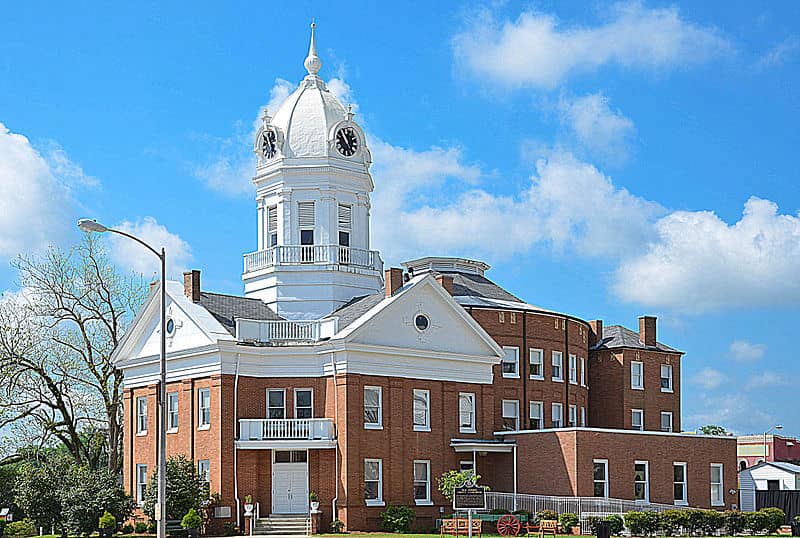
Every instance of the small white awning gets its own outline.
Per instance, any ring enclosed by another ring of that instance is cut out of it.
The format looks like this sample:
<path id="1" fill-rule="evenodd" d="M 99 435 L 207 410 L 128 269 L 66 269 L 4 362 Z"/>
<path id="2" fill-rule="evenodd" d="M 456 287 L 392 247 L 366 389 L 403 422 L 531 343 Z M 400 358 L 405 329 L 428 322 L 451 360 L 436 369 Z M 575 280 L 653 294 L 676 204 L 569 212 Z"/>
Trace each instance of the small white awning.
<path id="1" fill-rule="evenodd" d="M 451 439 L 450 446 L 458 453 L 470 452 L 489 453 L 512 453 L 516 444 L 512 442 L 491 441 L 487 441 L 467 439 Z"/>

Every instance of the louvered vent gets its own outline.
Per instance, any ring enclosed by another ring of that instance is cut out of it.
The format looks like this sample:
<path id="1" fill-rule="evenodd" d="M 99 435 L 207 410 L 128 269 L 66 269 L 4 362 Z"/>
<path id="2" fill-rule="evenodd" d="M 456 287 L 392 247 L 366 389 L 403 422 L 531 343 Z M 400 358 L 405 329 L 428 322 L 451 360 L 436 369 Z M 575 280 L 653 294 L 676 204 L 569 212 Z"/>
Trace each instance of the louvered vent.
<path id="1" fill-rule="evenodd" d="M 342 204 L 339 204 L 338 209 L 338 225 L 340 230 L 347 231 L 351 230 L 352 225 L 351 212 L 351 206 Z"/>
<path id="2" fill-rule="evenodd" d="M 270 234 L 277 231 L 277 206 L 272 206 L 268 208 L 268 231 Z"/>
<path id="3" fill-rule="evenodd" d="M 306 229 L 315 227 L 315 211 L 314 202 L 298 202 L 298 224 L 299 228 L 304 228 Z"/>

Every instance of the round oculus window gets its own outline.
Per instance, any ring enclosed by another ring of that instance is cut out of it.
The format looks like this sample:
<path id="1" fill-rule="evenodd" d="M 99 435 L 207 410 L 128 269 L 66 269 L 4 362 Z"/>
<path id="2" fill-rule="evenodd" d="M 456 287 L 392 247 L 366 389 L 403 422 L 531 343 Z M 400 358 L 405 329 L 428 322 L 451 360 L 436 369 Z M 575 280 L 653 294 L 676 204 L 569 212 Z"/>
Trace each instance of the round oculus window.
<path id="1" fill-rule="evenodd" d="M 166 326 L 166 330 L 167 334 L 173 334 L 175 330 L 175 324 L 174 320 L 170 318 L 170 319 L 167 320 Z"/>
<path id="2" fill-rule="evenodd" d="M 429 327 L 430 323 L 429 318 L 423 314 L 419 314 L 415 316 L 414 324 L 417 330 L 421 331 L 425 331 Z"/>

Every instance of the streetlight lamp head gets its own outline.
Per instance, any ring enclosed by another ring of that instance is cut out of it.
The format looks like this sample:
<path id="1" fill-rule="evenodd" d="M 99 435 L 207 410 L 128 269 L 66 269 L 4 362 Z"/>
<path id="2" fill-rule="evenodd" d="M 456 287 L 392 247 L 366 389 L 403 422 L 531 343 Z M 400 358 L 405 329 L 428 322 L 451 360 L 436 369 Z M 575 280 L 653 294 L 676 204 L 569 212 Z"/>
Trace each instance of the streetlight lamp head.
<path id="1" fill-rule="evenodd" d="M 99 233 L 106 232 L 110 229 L 105 226 L 92 219 L 78 219 L 77 225 L 79 229 L 85 232 L 97 232 Z"/>
<path id="2" fill-rule="evenodd" d="M 783 425 L 779 424 L 780 425 L 776 425 L 775 428 L 776 429 L 780 430 L 783 429 Z"/>

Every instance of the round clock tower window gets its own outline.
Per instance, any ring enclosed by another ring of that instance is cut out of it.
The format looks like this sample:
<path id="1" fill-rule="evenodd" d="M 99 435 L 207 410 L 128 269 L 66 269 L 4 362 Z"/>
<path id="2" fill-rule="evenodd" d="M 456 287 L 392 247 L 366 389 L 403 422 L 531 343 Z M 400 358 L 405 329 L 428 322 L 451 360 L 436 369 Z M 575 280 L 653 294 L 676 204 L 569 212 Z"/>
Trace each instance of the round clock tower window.
<path id="1" fill-rule="evenodd" d="M 429 327 L 430 323 L 428 317 L 423 314 L 418 314 L 415 318 L 414 323 L 417 330 L 421 331 L 425 331 Z"/>
<path id="2" fill-rule="evenodd" d="M 261 154 L 264 159 L 271 159 L 275 157 L 277 152 L 277 138 L 274 130 L 270 129 L 266 129 L 262 132 L 261 143 Z"/>
<path id="3" fill-rule="evenodd" d="M 338 152 L 346 157 L 350 157 L 354 155 L 358 149 L 359 145 L 358 137 L 354 128 L 350 127 L 343 127 L 336 132 L 335 139 L 335 145 Z"/>

